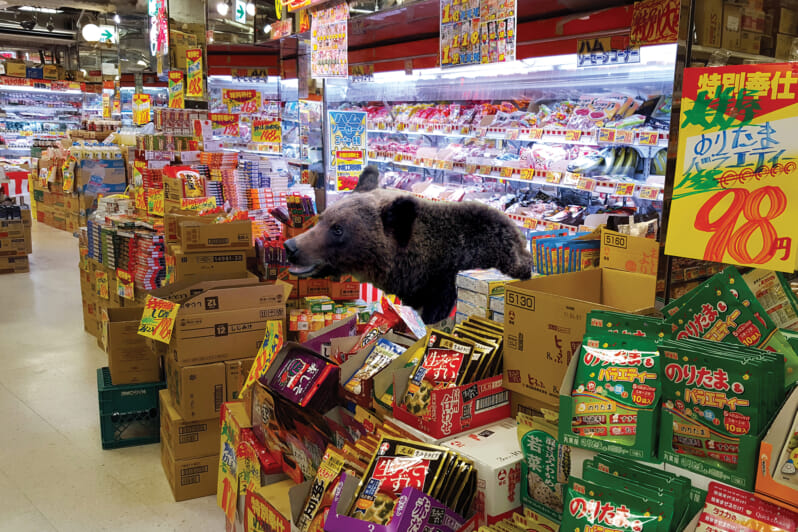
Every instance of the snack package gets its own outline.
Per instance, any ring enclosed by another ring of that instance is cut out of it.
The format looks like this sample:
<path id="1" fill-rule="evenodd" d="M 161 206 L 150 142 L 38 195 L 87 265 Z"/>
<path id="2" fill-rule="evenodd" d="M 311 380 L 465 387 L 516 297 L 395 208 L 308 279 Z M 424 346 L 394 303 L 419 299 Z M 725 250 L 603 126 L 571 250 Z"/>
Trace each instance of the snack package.
<path id="1" fill-rule="evenodd" d="M 532 509 L 558 522 L 562 517 L 563 507 L 563 491 L 570 475 L 571 459 L 569 446 L 559 444 L 556 425 L 541 418 L 518 412 L 517 427 L 519 443 L 524 456 L 522 463 L 522 485 L 521 496 L 524 507 Z"/>
<path id="2" fill-rule="evenodd" d="M 329 510 L 332 499 L 332 494 L 338 482 L 345 463 L 346 458 L 339 450 L 332 447 L 328 447 L 323 457 L 304 505 L 297 524 L 300 531 L 305 532 L 322 532 L 326 515 Z"/>
<path id="3" fill-rule="evenodd" d="M 371 378 L 385 368 L 405 351 L 404 347 L 393 343 L 381 337 L 373 347 L 360 369 L 348 379 L 344 386 L 346 390 L 354 394 L 360 394 L 362 390 L 362 382 Z"/>
<path id="4" fill-rule="evenodd" d="M 661 392 L 659 383 L 660 373 L 660 357 L 655 345 L 651 340 L 615 335 L 585 336 L 581 349 L 573 386 L 573 408 L 571 420 L 571 431 L 579 436 L 601 439 L 606 442 L 629 447 L 634 446 L 638 438 L 638 417 L 641 412 L 657 413 Z"/>
<path id="5" fill-rule="evenodd" d="M 269 382 L 269 388 L 298 405 L 303 406 L 311 400 L 319 387 L 337 367 L 321 358 L 312 355 L 306 352 L 294 351 L 287 356 Z"/>
<path id="6" fill-rule="evenodd" d="M 619 532 L 665 532 L 667 528 L 662 527 L 656 503 L 621 489 L 614 489 L 572 477 L 566 491 L 563 518 L 560 529 L 564 531 L 601 530 L 611 530 Z"/>
<path id="7" fill-rule="evenodd" d="M 449 451 L 440 447 L 399 439 L 382 439 L 378 449 L 359 485 L 355 499 L 349 515 L 378 525 L 387 525 L 391 520 L 401 492 L 405 487 L 412 487 L 428 494 L 439 478 L 441 472 L 449 459 Z"/>
<path id="8" fill-rule="evenodd" d="M 743 531 L 754 530 L 758 532 L 784 532 L 798 530 L 798 514 L 760 499 L 750 493 L 714 482 L 710 482 L 704 509 L 700 517 L 696 532 L 712 532 L 718 530 Z"/>

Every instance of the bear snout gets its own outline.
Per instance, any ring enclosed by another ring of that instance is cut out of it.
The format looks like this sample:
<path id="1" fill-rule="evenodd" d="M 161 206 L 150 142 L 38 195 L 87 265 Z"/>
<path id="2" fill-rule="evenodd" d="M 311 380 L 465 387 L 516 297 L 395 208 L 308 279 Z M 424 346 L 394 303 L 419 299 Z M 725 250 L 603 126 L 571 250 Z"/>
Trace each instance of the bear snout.
<path id="1" fill-rule="evenodd" d="M 284 248 L 286 252 L 289 261 L 294 262 L 294 260 L 298 254 L 299 251 L 294 238 L 284 241 Z"/>

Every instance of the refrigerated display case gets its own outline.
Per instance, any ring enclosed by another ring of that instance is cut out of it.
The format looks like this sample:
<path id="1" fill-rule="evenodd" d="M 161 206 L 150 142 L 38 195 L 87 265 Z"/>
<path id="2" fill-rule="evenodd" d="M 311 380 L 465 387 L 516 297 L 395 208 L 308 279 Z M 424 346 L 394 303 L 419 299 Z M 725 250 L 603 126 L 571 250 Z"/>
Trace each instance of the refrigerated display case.
<path id="1" fill-rule="evenodd" d="M 443 70 L 432 69 L 374 74 L 374 81 L 326 80 L 325 91 L 327 110 L 361 110 L 367 113 L 367 161 L 380 167 L 383 186 L 404 189 L 426 198 L 451 201 L 478 200 L 499 207 L 525 228 L 579 230 L 589 215 L 661 213 L 677 48 L 675 44 L 641 47 L 639 63 L 579 68 L 576 54 L 532 58 L 501 65 L 482 65 Z M 328 205 L 344 192 L 332 166 L 333 156 L 328 147 L 326 157 Z M 325 133 L 330 140 L 329 121 Z"/>
<path id="2" fill-rule="evenodd" d="M 66 130 L 79 127 L 81 119 L 81 111 L 83 103 L 83 93 L 79 90 L 54 91 L 49 89 L 25 86 L 0 85 L 0 133 L 4 135 L 9 134 L 14 134 L 22 136 L 40 134 L 64 134 Z"/>
<path id="3" fill-rule="evenodd" d="M 125 126 L 133 126 L 133 95 L 135 92 L 135 87 L 123 87 L 119 89 L 120 99 L 120 108 L 122 123 Z M 143 87 L 143 93 L 151 95 L 151 120 L 156 107 L 168 107 L 168 87 Z"/>

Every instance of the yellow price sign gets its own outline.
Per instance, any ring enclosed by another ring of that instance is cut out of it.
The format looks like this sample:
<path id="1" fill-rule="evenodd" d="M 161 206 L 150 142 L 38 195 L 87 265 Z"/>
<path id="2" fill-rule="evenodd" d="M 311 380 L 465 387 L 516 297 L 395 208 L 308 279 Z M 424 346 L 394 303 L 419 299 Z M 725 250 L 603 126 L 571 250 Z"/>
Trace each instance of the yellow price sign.
<path id="1" fill-rule="evenodd" d="M 149 189 L 149 192 L 147 196 L 147 209 L 148 215 L 159 216 L 164 216 L 164 191 L 161 189 Z"/>
<path id="2" fill-rule="evenodd" d="M 265 335 L 246 380 L 239 393 L 239 397 L 243 395 L 253 383 L 266 373 L 283 345 L 284 339 L 281 321 L 267 321 Z"/>
<path id="3" fill-rule="evenodd" d="M 632 183 L 617 183 L 615 190 L 615 195 L 622 197 L 630 197 L 634 194 L 635 185 Z"/>
<path id="4" fill-rule="evenodd" d="M 615 130 L 615 143 L 621 144 L 625 144 L 629 145 L 634 143 L 634 131 L 630 130 Z"/>
<path id="5" fill-rule="evenodd" d="M 565 141 L 570 142 L 577 142 L 581 140 L 582 134 L 582 130 L 576 130 L 570 129 L 572 130 L 566 130 L 565 135 Z"/>
<path id="6" fill-rule="evenodd" d="M 638 134 L 638 141 L 639 145 L 654 146 L 658 145 L 659 139 L 659 133 L 655 131 L 639 131 Z"/>
<path id="7" fill-rule="evenodd" d="M 151 295 L 147 295 L 143 311 L 138 330 L 138 334 L 163 343 L 170 343 L 175 321 L 180 305 L 173 302 L 155 297 Z"/>
<path id="8" fill-rule="evenodd" d="M 134 290 L 134 282 L 130 273 L 121 269 L 116 269 L 117 281 L 117 294 L 121 297 L 130 300 L 135 299 Z"/>
<path id="9" fill-rule="evenodd" d="M 511 167 L 501 167 L 500 172 L 500 176 L 503 177 L 511 177 L 513 173 L 513 168 Z"/>
<path id="10" fill-rule="evenodd" d="M 201 197 L 197 198 L 181 198 L 181 209 L 196 211 L 202 211 L 214 209 L 217 206 L 215 197 Z"/>
<path id="11" fill-rule="evenodd" d="M 97 295 L 101 298 L 106 300 L 110 298 L 109 289 L 109 281 L 107 272 L 101 271 L 95 271 L 95 286 Z"/>
<path id="12" fill-rule="evenodd" d="M 547 174 L 546 178 L 546 182 L 549 183 L 554 184 L 558 184 L 561 182 L 562 178 L 562 173 L 560 172 L 549 171 Z"/>
<path id="13" fill-rule="evenodd" d="M 522 169 L 520 174 L 520 178 L 526 180 L 533 180 L 535 176 L 535 169 L 531 168 L 525 168 L 523 169 Z"/>

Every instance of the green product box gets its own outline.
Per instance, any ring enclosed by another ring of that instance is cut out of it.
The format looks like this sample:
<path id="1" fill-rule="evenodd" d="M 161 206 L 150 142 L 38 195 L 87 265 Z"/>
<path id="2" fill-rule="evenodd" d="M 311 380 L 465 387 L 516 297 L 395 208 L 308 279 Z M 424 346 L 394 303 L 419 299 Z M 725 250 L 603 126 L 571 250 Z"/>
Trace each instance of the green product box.
<path id="1" fill-rule="evenodd" d="M 573 385 L 580 357 L 574 356 L 569 365 L 560 389 L 559 406 L 559 441 L 565 445 L 637 460 L 650 463 L 660 463 L 657 453 L 657 431 L 660 421 L 660 400 L 655 404 L 653 410 L 640 410 L 637 416 L 637 432 L 633 446 L 627 446 L 577 434 L 572 429 L 572 413 L 574 412 Z"/>

